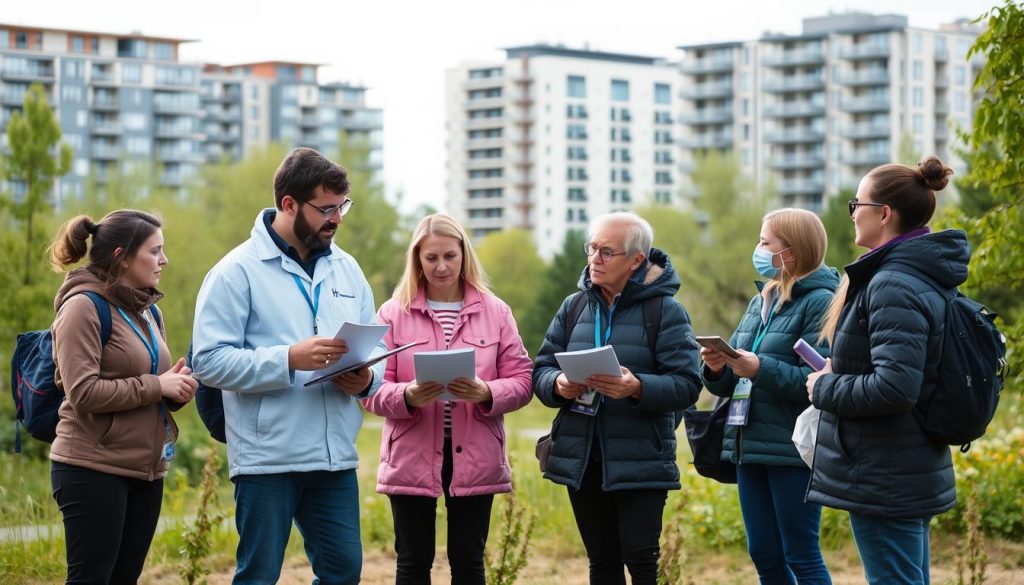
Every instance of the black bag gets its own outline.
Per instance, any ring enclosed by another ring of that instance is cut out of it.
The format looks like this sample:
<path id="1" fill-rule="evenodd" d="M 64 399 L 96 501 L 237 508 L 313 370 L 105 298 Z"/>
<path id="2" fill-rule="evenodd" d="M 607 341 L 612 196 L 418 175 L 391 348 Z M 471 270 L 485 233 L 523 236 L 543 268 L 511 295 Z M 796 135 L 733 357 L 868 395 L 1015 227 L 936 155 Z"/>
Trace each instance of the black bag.
<path id="1" fill-rule="evenodd" d="M 196 407 L 202 421 L 213 439 L 222 443 L 226 443 L 226 434 L 222 392 L 219 388 L 211 387 L 199 382 L 195 397 Z M 193 349 L 191 343 L 186 356 L 186 365 L 191 368 Z"/>
<path id="2" fill-rule="evenodd" d="M 551 436 L 550 433 L 544 435 L 538 439 L 535 448 L 535 455 L 538 459 L 540 471 L 543 473 L 547 471 L 552 444 Z"/>
<path id="3" fill-rule="evenodd" d="M 697 410 L 694 405 L 684 410 L 683 417 L 688 441 L 693 458 L 693 464 L 698 474 L 722 483 L 737 483 L 735 463 L 721 460 L 725 422 L 729 408 L 730 398 L 720 398 L 716 402 L 712 410 Z"/>

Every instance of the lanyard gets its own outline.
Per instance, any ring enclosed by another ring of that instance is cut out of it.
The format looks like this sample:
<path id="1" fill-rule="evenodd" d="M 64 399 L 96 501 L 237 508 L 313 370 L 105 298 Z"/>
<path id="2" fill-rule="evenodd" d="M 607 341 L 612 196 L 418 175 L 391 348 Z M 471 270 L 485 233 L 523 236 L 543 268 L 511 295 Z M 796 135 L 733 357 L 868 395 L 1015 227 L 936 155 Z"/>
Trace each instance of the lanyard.
<path id="1" fill-rule="evenodd" d="M 295 284 L 302 294 L 312 313 L 314 324 L 314 334 L 318 334 L 318 327 L 316 323 L 316 319 L 318 313 L 320 293 L 323 282 L 318 283 L 313 290 L 313 298 L 311 298 L 305 287 L 304 287 L 300 278 L 296 275 L 292 274 Z"/>
<path id="2" fill-rule="evenodd" d="M 117 307 L 118 311 L 145 346 L 151 357 L 151 363 L 150 374 L 157 375 L 159 365 L 159 348 L 157 338 L 155 332 L 151 323 L 147 319 L 146 321 L 149 333 L 149 342 L 138 327 L 134 322 L 124 311 L 121 307 Z M 166 434 L 169 440 L 173 436 L 163 401 L 158 402 L 160 412 L 164 422 Z"/>
<path id="3" fill-rule="evenodd" d="M 599 304 L 595 310 L 595 326 L 594 339 L 595 347 L 600 347 L 607 344 L 612 331 L 612 318 L 617 302 L 617 300 L 611 307 L 609 311 L 608 326 L 603 337 L 603 343 L 601 337 L 601 318 L 600 314 L 601 308 Z"/>
<path id="4" fill-rule="evenodd" d="M 772 304 L 769 310 L 768 316 L 766 321 L 760 329 L 755 339 L 751 352 L 756 354 L 762 342 L 768 331 L 770 324 L 775 313 L 774 310 L 777 302 L 777 298 Z"/>

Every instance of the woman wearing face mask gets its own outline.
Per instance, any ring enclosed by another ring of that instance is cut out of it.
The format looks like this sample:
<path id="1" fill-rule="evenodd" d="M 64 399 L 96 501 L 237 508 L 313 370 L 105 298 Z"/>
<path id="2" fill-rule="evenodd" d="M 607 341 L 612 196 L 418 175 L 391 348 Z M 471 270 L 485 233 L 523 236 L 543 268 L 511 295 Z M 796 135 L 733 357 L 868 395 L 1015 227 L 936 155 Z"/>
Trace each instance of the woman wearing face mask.
<path id="1" fill-rule="evenodd" d="M 178 432 L 170 413 L 191 400 L 197 386 L 182 358 L 172 363 L 154 304 L 164 296 L 157 289 L 163 267 L 167 264 L 160 221 L 150 214 L 133 210 L 117 210 L 95 223 L 84 214 L 67 221 L 50 247 L 51 264 L 60 271 L 88 256 L 88 264 L 67 273 L 55 300 L 56 316 L 51 328 L 57 384 L 67 396 L 59 408 L 59 420 L 50 453 L 53 495 L 64 518 L 68 583 L 135 583 L 140 575 L 160 514 L 163 484 Z M 101 333 L 104 327 L 95 304 L 86 293 L 97 295 L 110 306 L 109 338 L 103 343 Z"/>
<path id="2" fill-rule="evenodd" d="M 379 322 L 391 325 L 384 339 L 390 348 L 421 340 L 427 343 L 389 358 L 379 391 L 363 403 L 370 412 L 385 417 L 377 491 L 388 495 L 393 513 L 397 559 L 396 585 L 429 583 L 435 551 L 435 512 L 438 498 L 444 496 L 448 519 L 448 553 L 453 585 L 483 585 L 485 581 L 483 557 L 494 493 L 511 492 L 511 474 L 506 456 L 503 415 L 525 406 L 531 399 L 532 363 L 525 350 L 509 307 L 486 288 L 486 277 L 466 232 L 448 215 L 436 214 L 425 217 L 415 229 L 407 254 L 406 270 L 393 295 L 378 311 Z M 465 348 L 474 349 L 476 378 L 458 378 L 446 388 L 435 382 L 415 380 L 415 352 Z M 441 399 L 446 389 L 452 399 Z"/>
<path id="3" fill-rule="evenodd" d="M 948 292 L 966 281 L 971 253 L 965 234 L 955 229 L 931 233 L 927 225 L 936 207 L 935 192 L 944 188 L 952 171 L 933 155 L 913 167 L 892 163 L 875 168 L 861 180 L 855 199 L 848 203 L 858 245 L 869 250 L 845 269 L 846 274 L 825 319 L 822 336 L 831 342 L 832 356 L 823 370 L 807 377 L 806 390 L 821 416 L 807 501 L 849 511 L 853 533 L 869 584 L 929 584 L 929 526 L 931 518 L 952 508 L 956 502 L 955 476 L 949 446 L 930 442 L 913 413 L 917 403 L 937 383 Z"/>
<path id="4" fill-rule="evenodd" d="M 748 549 L 763 584 L 825 584 L 832 583 L 821 554 L 819 542 L 820 506 L 803 502 L 810 471 L 797 453 L 791 438 L 796 419 L 809 404 L 804 383 L 812 369 L 795 354 L 792 347 L 800 339 L 817 346 L 822 319 L 839 280 L 836 270 L 822 265 L 828 240 L 820 219 L 812 212 L 799 209 L 782 209 L 766 214 L 753 256 L 754 267 L 768 283 L 756 282 L 759 292 L 751 300 L 730 342 L 740 355 L 734 359 L 707 347 L 700 351 L 705 364 L 701 371 L 704 384 L 715 396 L 732 397 L 721 459 L 736 463 L 739 498 L 747 535 Z M 817 347 L 820 353 L 828 355 L 826 347 Z"/>

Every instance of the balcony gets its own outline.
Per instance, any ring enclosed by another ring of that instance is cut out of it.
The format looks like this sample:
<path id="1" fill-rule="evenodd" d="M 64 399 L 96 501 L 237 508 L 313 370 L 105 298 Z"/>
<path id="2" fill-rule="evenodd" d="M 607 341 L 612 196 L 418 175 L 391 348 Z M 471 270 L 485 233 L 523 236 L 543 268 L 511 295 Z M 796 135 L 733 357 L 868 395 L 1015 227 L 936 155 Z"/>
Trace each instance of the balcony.
<path id="1" fill-rule="evenodd" d="M 466 121 L 465 127 L 467 130 L 484 129 L 500 128 L 504 127 L 506 119 L 502 116 L 495 117 L 470 119 Z"/>
<path id="2" fill-rule="evenodd" d="M 887 97 L 876 97 L 870 96 L 842 100 L 840 106 L 840 110 L 849 113 L 860 113 L 889 111 L 891 108 L 890 99 Z"/>
<path id="3" fill-rule="evenodd" d="M 464 110 L 488 109 L 500 107 L 504 106 L 506 102 L 504 97 L 488 97 L 486 98 L 466 99 L 463 103 Z"/>
<path id="4" fill-rule="evenodd" d="M 891 82 L 888 70 L 873 69 L 871 70 L 856 71 L 841 73 L 837 81 L 839 84 L 847 86 L 860 86 L 887 85 Z"/>
<path id="5" fill-rule="evenodd" d="M 94 121 L 91 127 L 91 133 L 95 135 L 118 135 L 122 133 L 123 129 L 121 123 L 116 121 L 108 122 L 100 122 Z"/>
<path id="6" fill-rule="evenodd" d="M 825 56 L 823 52 L 819 50 L 791 50 L 777 53 L 773 55 L 766 55 L 762 60 L 763 65 L 769 67 L 784 67 L 806 65 L 817 65 L 824 64 L 825 60 Z"/>
<path id="7" fill-rule="evenodd" d="M 482 229 L 491 228 L 501 229 L 506 228 L 505 219 L 501 217 L 477 217 L 473 218 L 468 218 L 466 222 L 468 228 Z"/>
<path id="8" fill-rule="evenodd" d="M 887 124 L 883 125 L 874 123 L 859 123 L 844 126 L 841 130 L 840 135 L 844 138 L 856 140 L 864 139 L 883 138 L 888 138 L 891 133 L 891 127 Z"/>
<path id="9" fill-rule="evenodd" d="M 733 143 L 733 137 L 729 134 L 708 133 L 693 135 L 680 139 L 680 144 L 683 148 L 700 149 L 710 148 L 711 149 L 727 149 L 731 147 Z"/>
<path id="10" fill-rule="evenodd" d="M 773 144 L 815 143 L 823 141 L 825 136 L 823 131 L 815 130 L 808 128 L 794 128 L 792 129 L 782 129 L 769 131 L 765 132 L 764 137 L 765 142 Z"/>
<path id="11" fill-rule="evenodd" d="M 496 76 L 476 78 L 470 78 L 463 81 L 461 85 L 465 91 L 480 89 L 502 88 L 504 84 L 505 78 L 501 75 Z"/>
<path id="12" fill-rule="evenodd" d="M 949 53 L 947 48 L 941 47 L 936 47 L 934 51 L 934 60 L 937 62 L 948 62 L 949 58 Z"/>
<path id="13" fill-rule="evenodd" d="M 489 148 L 500 148 L 508 145 L 504 137 L 486 137 L 482 138 L 468 138 L 465 145 L 468 148 L 476 149 Z"/>
<path id="14" fill-rule="evenodd" d="M 820 168 L 825 165 L 825 161 L 820 155 L 812 154 L 789 154 L 771 158 L 768 165 L 775 170 L 790 170 L 813 169 Z"/>
<path id="15" fill-rule="evenodd" d="M 880 151 L 876 150 L 870 151 L 864 151 L 856 151 L 842 156 L 841 161 L 845 164 L 856 166 L 875 166 L 891 162 L 888 151 Z"/>
<path id="16" fill-rule="evenodd" d="M 679 67 L 684 74 L 698 74 L 721 73 L 734 70 L 734 62 L 732 58 L 727 59 L 719 58 L 702 58 L 704 59 L 684 60 Z"/>
<path id="17" fill-rule="evenodd" d="M 202 162 L 205 158 L 204 154 L 193 152 L 191 149 L 179 147 L 169 147 L 159 148 L 156 149 L 157 158 L 162 161 L 173 162 L 187 162 L 191 161 Z"/>
<path id="18" fill-rule="evenodd" d="M 857 60 L 889 58 L 891 54 L 891 48 L 886 44 L 871 44 L 854 45 L 845 47 L 840 50 L 840 57 L 849 60 Z"/>
<path id="19" fill-rule="evenodd" d="M 734 90 L 732 83 L 705 83 L 686 87 L 680 90 L 680 98 L 694 100 L 698 99 L 721 98 L 732 96 Z"/>
<path id="20" fill-rule="evenodd" d="M 167 100 L 155 99 L 153 103 L 154 112 L 160 114 L 174 114 L 197 115 L 202 111 L 199 106 L 198 101 Z"/>
<path id="21" fill-rule="evenodd" d="M 821 193 L 824 191 L 824 182 L 819 179 L 803 178 L 801 179 L 793 179 L 783 180 L 779 182 L 779 192 L 782 194 L 799 195 Z"/>
<path id="22" fill-rule="evenodd" d="M 825 106 L 809 102 L 791 102 L 782 104 L 766 107 L 763 112 L 764 117 L 775 118 L 812 117 L 823 116 L 825 112 Z"/>
<path id="23" fill-rule="evenodd" d="M 47 82 L 51 82 L 55 80 L 54 69 L 51 62 L 44 65 L 27 66 L 29 67 L 5 65 L 2 71 L 2 76 L 5 80 L 16 81 Z"/>
<path id="24" fill-rule="evenodd" d="M 121 155 L 121 148 L 115 144 L 93 143 L 90 148 L 90 154 L 92 159 L 109 160 L 117 160 Z"/>
<path id="25" fill-rule="evenodd" d="M 197 133 L 191 125 L 173 124 L 157 124 L 155 135 L 160 138 L 182 138 L 195 136 Z"/>
<path id="26" fill-rule="evenodd" d="M 95 96 L 90 105 L 91 109 L 99 111 L 119 111 L 121 107 L 119 100 L 115 97 L 103 97 Z"/>
<path id="27" fill-rule="evenodd" d="M 944 99 L 937 99 L 934 106 L 934 111 L 936 115 L 948 115 L 949 111 L 949 105 L 948 100 Z"/>
<path id="28" fill-rule="evenodd" d="M 504 167 L 506 160 L 502 157 L 496 157 L 494 158 L 486 158 L 470 159 L 466 161 L 465 168 L 470 170 L 487 169 L 499 169 Z"/>
<path id="29" fill-rule="evenodd" d="M 506 181 L 504 177 L 486 177 L 482 178 L 470 178 L 466 180 L 465 185 L 467 189 L 479 189 L 498 188 L 506 186 Z"/>
<path id="30" fill-rule="evenodd" d="M 821 76 L 803 75 L 802 76 L 776 77 L 765 81 L 763 85 L 763 89 L 768 92 L 779 93 L 822 90 L 825 86 L 824 80 Z"/>
<path id="31" fill-rule="evenodd" d="M 27 95 L 27 91 L 8 91 L 3 93 L 0 99 L 3 105 L 14 106 L 22 106 L 26 95 Z"/>
<path id="32" fill-rule="evenodd" d="M 113 71 L 98 71 L 94 69 L 89 77 L 89 83 L 92 85 L 113 86 L 117 86 L 118 83 Z"/>
<path id="33" fill-rule="evenodd" d="M 733 114 L 731 109 L 721 108 L 703 108 L 684 113 L 678 117 L 681 123 L 693 125 L 720 124 L 730 123 L 733 119 Z"/>

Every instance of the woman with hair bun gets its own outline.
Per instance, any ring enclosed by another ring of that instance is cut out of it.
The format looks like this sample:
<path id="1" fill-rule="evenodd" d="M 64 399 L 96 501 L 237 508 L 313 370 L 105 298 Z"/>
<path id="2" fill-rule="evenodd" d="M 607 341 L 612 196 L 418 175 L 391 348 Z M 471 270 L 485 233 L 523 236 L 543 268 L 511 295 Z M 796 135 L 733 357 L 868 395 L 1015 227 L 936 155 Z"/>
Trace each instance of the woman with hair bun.
<path id="1" fill-rule="evenodd" d="M 63 514 L 69 583 L 135 583 L 140 575 L 156 526 L 162 502 L 163 480 L 174 451 L 177 429 L 170 413 L 190 401 L 198 385 L 181 358 L 173 365 L 164 337 L 163 320 L 154 304 L 164 296 L 157 289 L 163 267 L 167 264 L 160 221 L 150 214 L 133 210 L 117 210 L 97 222 L 82 214 L 65 223 L 50 246 L 50 262 L 58 272 L 89 256 L 86 266 L 68 271 L 55 299 L 56 316 L 51 328 L 57 384 L 67 396 L 60 407 L 56 437 L 50 451 L 53 496 Z M 109 339 L 101 339 L 101 317 L 88 293 L 99 296 L 110 307 Z"/>
<path id="2" fill-rule="evenodd" d="M 956 504 L 955 478 L 949 446 L 929 442 L 912 412 L 919 400 L 926 400 L 937 382 L 947 293 L 965 281 L 971 253 L 964 231 L 952 230 L 931 232 L 927 225 L 936 209 L 935 192 L 944 188 L 952 171 L 938 157 L 930 156 L 913 167 L 891 163 L 873 169 L 861 181 L 855 198 L 848 203 L 858 245 L 869 250 L 848 267 L 823 322 L 822 339 L 830 341 L 832 356 L 822 371 L 810 374 L 806 386 L 811 403 L 822 411 L 807 501 L 849 511 L 851 525 L 869 584 L 927 584 L 929 580 L 929 525 L 931 518 L 952 508 Z"/>

